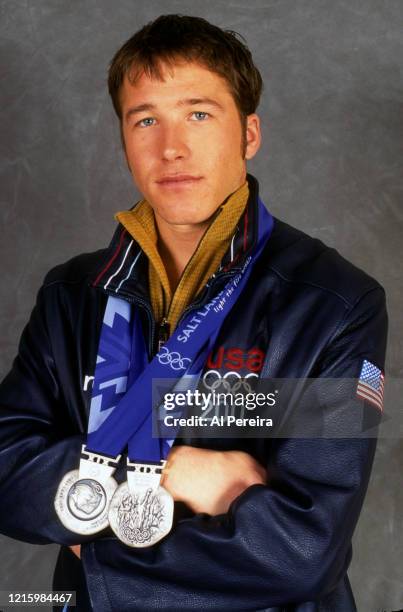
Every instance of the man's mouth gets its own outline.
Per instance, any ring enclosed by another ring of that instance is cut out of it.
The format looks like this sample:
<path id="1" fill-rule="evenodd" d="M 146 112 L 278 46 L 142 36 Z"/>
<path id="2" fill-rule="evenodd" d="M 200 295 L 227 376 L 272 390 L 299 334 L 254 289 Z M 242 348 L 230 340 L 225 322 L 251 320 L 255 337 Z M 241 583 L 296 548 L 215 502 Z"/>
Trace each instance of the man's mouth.
<path id="1" fill-rule="evenodd" d="M 201 176 L 186 174 L 171 174 L 169 175 L 165 175 L 160 178 L 156 181 L 158 185 L 165 187 L 177 187 L 189 185 L 193 185 L 202 180 L 204 178 Z"/>

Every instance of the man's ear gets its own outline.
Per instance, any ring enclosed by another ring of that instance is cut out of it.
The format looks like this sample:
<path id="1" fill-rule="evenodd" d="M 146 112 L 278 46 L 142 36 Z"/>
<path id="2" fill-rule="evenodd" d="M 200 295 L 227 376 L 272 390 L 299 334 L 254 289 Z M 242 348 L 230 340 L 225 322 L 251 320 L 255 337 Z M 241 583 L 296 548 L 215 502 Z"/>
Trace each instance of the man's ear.
<path id="1" fill-rule="evenodd" d="M 261 138 L 260 119 L 258 115 L 254 113 L 255 114 L 248 115 L 246 119 L 246 136 L 245 159 L 249 160 L 253 158 L 259 149 L 261 142 Z"/>

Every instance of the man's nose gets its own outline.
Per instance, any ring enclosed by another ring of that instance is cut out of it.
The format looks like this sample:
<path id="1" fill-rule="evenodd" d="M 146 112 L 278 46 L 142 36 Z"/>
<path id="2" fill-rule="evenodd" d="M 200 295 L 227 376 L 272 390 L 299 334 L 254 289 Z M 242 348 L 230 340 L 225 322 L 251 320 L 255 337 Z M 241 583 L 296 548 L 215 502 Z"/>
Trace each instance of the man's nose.
<path id="1" fill-rule="evenodd" d="M 180 159 L 187 158 L 190 152 L 189 147 L 186 141 L 186 136 L 183 129 L 182 129 L 177 125 L 165 126 L 165 127 L 161 136 L 161 151 L 162 159 L 166 161 L 173 161 Z"/>

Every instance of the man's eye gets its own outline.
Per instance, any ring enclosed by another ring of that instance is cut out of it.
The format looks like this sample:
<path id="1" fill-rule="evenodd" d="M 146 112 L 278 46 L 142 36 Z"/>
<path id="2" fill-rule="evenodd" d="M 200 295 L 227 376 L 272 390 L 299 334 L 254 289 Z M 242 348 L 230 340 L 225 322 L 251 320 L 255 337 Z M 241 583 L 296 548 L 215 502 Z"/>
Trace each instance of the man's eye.
<path id="1" fill-rule="evenodd" d="M 142 127 L 148 127 L 154 124 L 155 120 L 154 118 L 148 117 L 149 118 L 145 118 L 136 123 L 137 126 Z"/>
<path id="2" fill-rule="evenodd" d="M 200 111 L 196 111 L 192 113 L 192 117 L 197 121 L 201 121 L 206 120 L 209 116 L 210 115 L 206 112 Z"/>

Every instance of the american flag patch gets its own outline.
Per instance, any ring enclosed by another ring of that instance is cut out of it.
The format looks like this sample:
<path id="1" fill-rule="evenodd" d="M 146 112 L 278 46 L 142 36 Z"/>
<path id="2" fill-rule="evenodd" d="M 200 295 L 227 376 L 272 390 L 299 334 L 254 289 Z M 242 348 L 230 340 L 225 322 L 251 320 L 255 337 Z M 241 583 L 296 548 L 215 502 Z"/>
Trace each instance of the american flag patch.
<path id="1" fill-rule="evenodd" d="M 381 411 L 383 411 L 384 379 L 384 375 L 380 369 L 370 362 L 364 359 L 357 386 L 357 397 L 361 398 L 373 405 Z"/>

